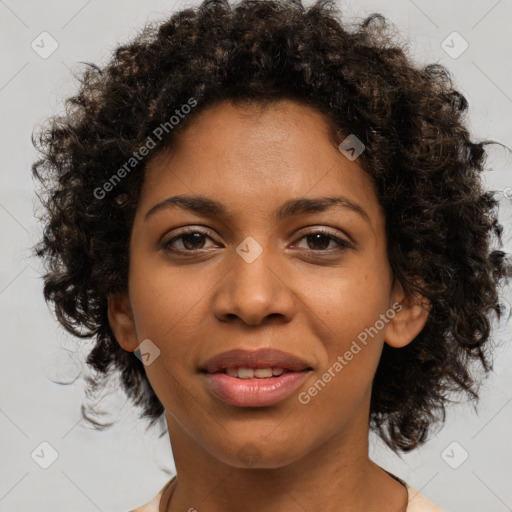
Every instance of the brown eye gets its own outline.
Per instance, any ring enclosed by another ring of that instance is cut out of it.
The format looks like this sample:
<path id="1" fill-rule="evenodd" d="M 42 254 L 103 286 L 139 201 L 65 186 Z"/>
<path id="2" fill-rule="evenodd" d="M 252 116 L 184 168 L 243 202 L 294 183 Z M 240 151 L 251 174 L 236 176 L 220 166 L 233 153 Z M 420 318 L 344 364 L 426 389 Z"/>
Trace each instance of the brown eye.
<path id="1" fill-rule="evenodd" d="M 205 240 L 208 239 L 212 240 L 212 238 L 202 231 L 195 229 L 192 229 L 185 231 L 167 241 L 162 243 L 162 248 L 171 252 L 191 252 L 197 250 L 205 249 Z M 177 242 L 179 245 L 175 246 Z"/>
<path id="2" fill-rule="evenodd" d="M 182 240 L 183 246 L 187 249 L 191 250 L 196 249 L 201 249 L 204 244 L 204 235 L 200 233 L 190 233 L 177 238 Z"/>
<path id="3" fill-rule="evenodd" d="M 308 235 L 304 237 L 308 242 L 308 247 L 313 250 L 323 249 L 327 249 L 330 243 L 334 241 L 332 238 L 322 233 L 316 233 L 318 234 Z"/>
<path id="4" fill-rule="evenodd" d="M 314 251 L 326 252 L 339 251 L 348 248 L 352 248 L 351 244 L 327 231 L 319 230 L 302 236 L 299 240 L 306 240 L 307 248 Z M 328 247 L 332 243 L 336 244 L 339 247 Z"/>

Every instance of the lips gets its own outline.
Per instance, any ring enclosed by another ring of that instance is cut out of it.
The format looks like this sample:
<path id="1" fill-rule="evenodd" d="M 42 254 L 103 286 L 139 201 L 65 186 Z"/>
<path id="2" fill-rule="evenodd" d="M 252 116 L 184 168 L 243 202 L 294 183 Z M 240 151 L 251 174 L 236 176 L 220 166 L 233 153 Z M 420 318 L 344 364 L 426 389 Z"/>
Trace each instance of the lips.
<path id="1" fill-rule="evenodd" d="M 260 349 L 252 351 L 241 349 L 234 349 L 220 354 L 208 360 L 205 364 L 200 367 L 200 371 L 211 373 L 224 372 L 229 368 L 248 368 L 252 369 L 277 368 L 290 371 L 298 372 L 311 369 L 310 365 L 304 360 L 291 354 L 275 349 Z"/>
<path id="2" fill-rule="evenodd" d="M 240 407 L 262 407 L 276 404 L 289 396 L 302 384 L 312 368 L 305 360 L 284 352 L 273 349 L 261 349 L 254 351 L 235 349 L 218 355 L 208 360 L 200 369 L 205 377 L 205 384 L 209 392 L 217 398 L 230 405 Z"/>

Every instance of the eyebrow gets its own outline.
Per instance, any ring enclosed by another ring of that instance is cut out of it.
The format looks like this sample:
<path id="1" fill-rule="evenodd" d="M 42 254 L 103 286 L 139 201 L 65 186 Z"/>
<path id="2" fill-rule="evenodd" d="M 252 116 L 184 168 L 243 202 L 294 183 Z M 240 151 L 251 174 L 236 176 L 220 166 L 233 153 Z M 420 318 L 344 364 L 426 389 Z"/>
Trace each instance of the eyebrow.
<path id="1" fill-rule="evenodd" d="M 277 220 L 282 220 L 287 217 L 310 213 L 322 212 L 335 206 L 343 207 L 360 215 L 365 221 L 370 222 L 369 216 L 361 206 L 347 198 L 343 196 L 329 196 L 325 197 L 310 198 L 304 197 L 291 199 L 282 204 L 277 210 L 275 214 Z M 221 203 L 204 196 L 193 196 L 177 195 L 163 200 L 152 207 L 146 214 L 144 220 L 146 221 L 157 212 L 172 207 L 176 207 L 199 214 L 227 217 L 231 215 L 228 209 Z"/>

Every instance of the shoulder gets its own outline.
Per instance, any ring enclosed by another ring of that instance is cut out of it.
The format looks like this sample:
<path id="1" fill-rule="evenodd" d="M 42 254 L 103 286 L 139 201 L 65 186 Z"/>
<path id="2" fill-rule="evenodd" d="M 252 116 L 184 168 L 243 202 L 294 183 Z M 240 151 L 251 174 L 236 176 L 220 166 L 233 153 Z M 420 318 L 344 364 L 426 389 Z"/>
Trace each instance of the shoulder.
<path id="1" fill-rule="evenodd" d="M 151 500 L 151 501 L 140 507 L 135 509 L 133 509 L 129 512 L 159 512 L 159 508 L 160 500 L 162 492 L 161 492 L 156 496 Z"/>
<path id="2" fill-rule="evenodd" d="M 130 512 L 159 512 L 160 502 L 163 494 L 166 488 L 175 480 L 176 476 L 172 477 L 152 500 L 141 506 L 137 508 L 131 510 Z"/>
<path id="3" fill-rule="evenodd" d="M 382 467 L 378 466 L 381 469 L 404 486 L 407 490 L 408 498 L 408 504 L 405 512 L 449 512 L 442 509 L 429 500 L 429 499 L 402 479 Z"/>
<path id="4" fill-rule="evenodd" d="M 405 512 L 449 512 L 440 508 L 429 500 L 421 493 L 417 490 L 407 484 L 406 484 L 409 496 L 408 506 Z"/>

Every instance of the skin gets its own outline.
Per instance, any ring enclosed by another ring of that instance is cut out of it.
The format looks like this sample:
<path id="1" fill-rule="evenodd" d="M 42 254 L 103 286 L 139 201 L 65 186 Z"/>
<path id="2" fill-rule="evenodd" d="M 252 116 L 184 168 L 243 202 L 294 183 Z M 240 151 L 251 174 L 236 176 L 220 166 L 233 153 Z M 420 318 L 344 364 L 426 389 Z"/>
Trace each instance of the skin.
<path id="1" fill-rule="evenodd" d="M 236 106 L 226 101 L 204 110 L 184 129 L 173 148 L 153 159 L 148 166 L 132 230 L 128 294 L 114 294 L 109 299 L 109 320 L 117 340 L 125 350 L 134 351 L 142 340 L 149 339 L 160 349 L 160 355 L 144 369 L 164 408 L 178 476 L 161 500 L 160 512 L 195 509 L 216 512 L 245 511 L 249 512 L 360 511 L 400 512 L 408 499 L 405 488 L 370 461 L 368 455 L 368 422 L 372 381 L 385 343 L 397 348 L 408 345 L 422 329 L 429 313 L 418 298 L 407 297 L 398 282 L 394 282 L 386 252 L 385 219 L 372 182 L 357 161 L 349 161 L 330 140 L 327 121 L 319 111 L 291 100 L 282 100 L 265 108 Z M 305 359 L 313 369 L 297 392 L 275 405 L 256 408 L 231 406 L 213 397 L 197 367 L 213 356 L 233 348 L 275 347 Z M 398 301 L 403 307 L 307 405 L 296 399 L 326 372 L 365 328 L 370 327 Z M 367 219 L 350 209 L 335 206 L 322 212 L 306 213 L 277 221 L 273 213 L 282 203 L 295 197 L 345 196 L 366 211 Z M 223 203 L 230 213 L 227 217 L 195 213 L 174 206 L 161 209 L 145 219 L 147 212 L 163 199 L 176 195 L 202 195 Z M 262 247 L 262 254 L 249 264 L 235 250 L 250 235 Z M 171 247 L 188 255 L 179 255 L 160 245 L 179 235 L 185 226 L 211 232 L 204 237 L 173 240 Z M 317 232 L 320 227 L 350 244 L 346 249 L 325 237 L 303 237 Z M 259 454 L 255 461 L 241 455 L 245 449 Z"/>

